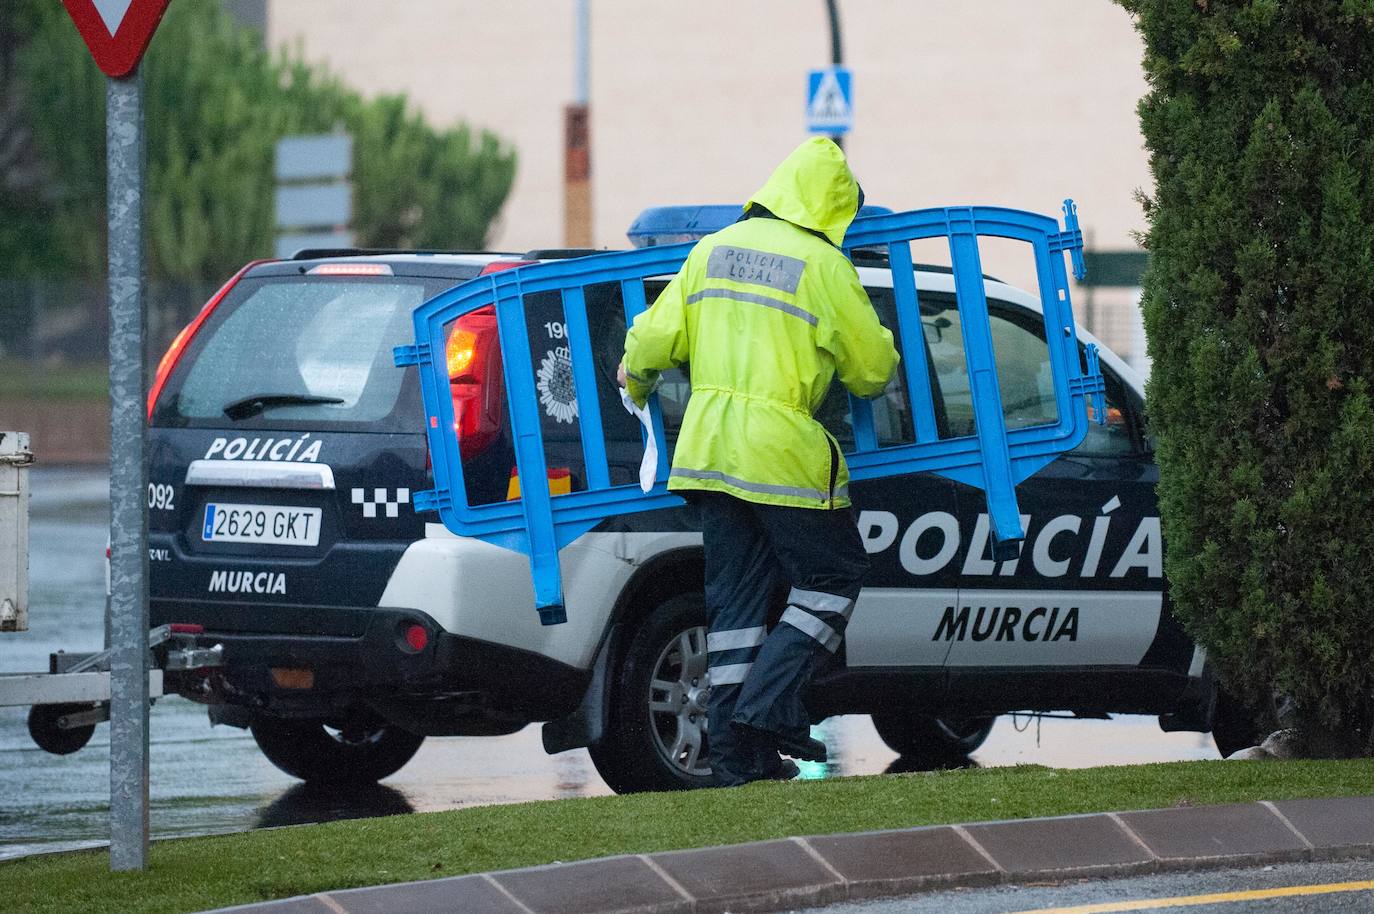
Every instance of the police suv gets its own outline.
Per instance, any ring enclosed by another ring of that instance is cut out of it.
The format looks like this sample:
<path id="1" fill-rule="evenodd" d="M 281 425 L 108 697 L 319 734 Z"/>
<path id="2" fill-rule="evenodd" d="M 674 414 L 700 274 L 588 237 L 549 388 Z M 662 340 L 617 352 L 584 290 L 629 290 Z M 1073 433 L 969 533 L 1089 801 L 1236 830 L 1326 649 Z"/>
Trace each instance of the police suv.
<path id="1" fill-rule="evenodd" d="M 224 665 L 216 670 L 167 674 L 167 689 L 208 705 L 211 721 L 249 728 L 267 758 L 290 775 L 321 783 L 380 780 L 404 766 L 427 735 L 498 735 L 541 721 L 548 752 L 586 746 L 606 783 L 619 792 L 706 785 L 707 664 L 701 535 L 690 507 L 613 517 L 564 548 L 561 556 L 568 622 L 539 625 L 526 556 L 451 533 L 412 507 L 413 493 L 432 487 L 417 369 L 392 367 L 392 348 L 411 341 L 410 314 L 423 300 L 482 273 L 579 252 L 533 252 L 523 255 L 304 251 L 290 261 L 250 263 L 210 300 L 162 358 L 150 395 L 149 553 L 152 624 L 174 623 L 205 646 L 222 645 Z M 1154 464 L 1142 420 L 1142 381 L 1121 360 L 1101 349 L 1108 421 L 1017 489 L 1027 537 L 1017 559 L 994 561 L 983 492 L 927 474 L 856 482 L 851 489 L 858 525 L 874 564 L 839 655 L 817 677 L 807 702 L 816 716 L 869 713 L 882 740 L 916 764 L 941 764 L 977 749 L 999 715 L 1014 711 L 1158 714 L 1165 729 L 1215 730 L 1223 751 L 1249 732 L 1217 717 L 1217 696 L 1203 655 L 1167 610 Z M 455 322 L 445 348 L 469 503 L 493 503 L 521 497 L 509 430 L 495 317 L 478 311 Z M 526 297 L 527 327 L 540 402 L 551 492 L 577 491 L 584 484 L 577 401 L 560 301 L 556 294 Z M 1013 428 L 1057 421 L 1038 299 L 988 277 L 985 282 L 1006 421 Z M 952 278 L 947 268 L 916 267 L 924 337 L 898 343 L 925 348 L 941 437 L 972 435 L 974 418 Z M 612 483 L 635 483 L 643 450 L 638 421 L 620 407 L 615 381 L 626 325 L 617 285 L 587 294 Z M 697 237 L 720 226 L 721 215 L 651 211 L 631 233 L 638 243 Z M 901 372 L 873 409 L 880 445 L 915 440 Z M 857 270 L 883 323 L 897 333 L 891 275 L 885 259 L 857 252 Z M 668 373 L 658 393 L 670 447 L 690 394 L 690 371 Z M 853 442 L 844 392 L 837 383 L 819 416 L 843 446 Z"/>

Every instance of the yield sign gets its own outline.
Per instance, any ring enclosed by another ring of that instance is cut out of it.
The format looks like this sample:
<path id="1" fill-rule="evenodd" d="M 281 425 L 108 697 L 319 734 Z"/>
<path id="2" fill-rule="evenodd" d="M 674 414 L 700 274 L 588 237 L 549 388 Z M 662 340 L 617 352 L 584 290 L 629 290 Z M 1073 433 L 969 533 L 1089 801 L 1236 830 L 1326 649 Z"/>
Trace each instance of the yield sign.
<path id="1" fill-rule="evenodd" d="M 65 6 L 100 69 L 108 76 L 115 78 L 127 76 L 136 68 L 168 6 L 169 0 L 62 0 Z"/>

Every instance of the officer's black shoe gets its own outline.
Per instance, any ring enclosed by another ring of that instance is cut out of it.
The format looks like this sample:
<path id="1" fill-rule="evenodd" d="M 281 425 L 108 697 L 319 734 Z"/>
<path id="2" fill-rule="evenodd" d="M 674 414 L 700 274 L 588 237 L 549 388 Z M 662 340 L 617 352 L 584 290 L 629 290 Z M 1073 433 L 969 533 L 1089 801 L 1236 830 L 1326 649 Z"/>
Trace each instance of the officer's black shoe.
<path id="1" fill-rule="evenodd" d="M 791 737 L 750 725 L 733 718 L 730 723 L 734 728 L 744 731 L 761 744 L 771 746 L 781 754 L 796 759 L 824 763 L 827 759 L 827 751 L 824 743 L 809 737 Z"/>
<path id="2" fill-rule="evenodd" d="M 771 751 L 773 763 L 769 764 L 765 763 L 751 775 L 739 780 L 739 784 L 761 781 L 791 781 L 800 775 L 799 765 L 789 759 L 781 758 Z"/>
<path id="3" fill-rule="evenodd" d="M 761 778 L 765 780 L 789 781 L 799 777 L 800 770 L 797 764 L 789 759 L 777 758 L 777 765 L 766 769 Z"/>

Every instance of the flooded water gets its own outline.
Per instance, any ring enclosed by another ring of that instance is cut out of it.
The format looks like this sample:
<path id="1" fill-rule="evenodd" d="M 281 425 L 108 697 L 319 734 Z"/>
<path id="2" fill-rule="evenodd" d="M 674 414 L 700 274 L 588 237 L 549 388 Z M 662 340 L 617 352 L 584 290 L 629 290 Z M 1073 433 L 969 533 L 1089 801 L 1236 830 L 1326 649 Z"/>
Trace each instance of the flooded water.
<path id="1" fill-rule="evenodd" d="M 177 697 L 158 701 L 151 715 L 151 827 L 155 837 L 201 834 L 338 819 L 609 793 L 583 749 L 550 757 L 543 752 L 538 725 L 506 737 L 429 738 L 411 763 L 380 786 L 342 796 L 307 789 L 266 762 L 245 730 L 209 726 L 204 708 Z M 35 468 L 32 473 L 30 632 L 0 635 L 0 672 L 45 670 L 50 651 L 97 651 L 103 643 L 104 557 L 108 520 L 107 479 L 101 471 Z M 66 757 L 51 756 L 31 744 L 22 709 L 0 708 L 0 859 L 108 841 L 108 725 L 102 723 L 87 748 Z M 1112 721 L 1016 720 L 1003 717 L 972 761 L 984 766 L 1036 763 L 1064 768 L 1218 757 L 1209 736 L 1159 731 L 1155 718 L 1122 718 Z M 820 777 L 907 770 L 902 761 L 879 740 L 866 716 L 829 719 L 818 729 L 832 750 L 830 763 L 807 767 L 806 775 Z"/>

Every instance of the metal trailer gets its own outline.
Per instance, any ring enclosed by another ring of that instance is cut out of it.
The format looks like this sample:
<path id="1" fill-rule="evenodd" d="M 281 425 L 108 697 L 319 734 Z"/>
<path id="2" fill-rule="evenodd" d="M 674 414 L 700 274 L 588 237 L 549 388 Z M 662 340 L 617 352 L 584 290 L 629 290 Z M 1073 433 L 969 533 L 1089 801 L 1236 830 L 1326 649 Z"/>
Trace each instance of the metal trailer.
<path id="1" fill-rule="evenodd" d="M 29 707 L 28 729 L 37 746 L 53 754 L 71 754 L 87 744 L 97 724 L 110 718 L 111 677 L 108 618 L 106 620 L 106 650 L 91 653 L 59 651 L 50 655 L 47 672 L 0 673 L 0 707 Z M 34 461 L 27 433 L 0 432 L 0 632 L 22 632 L 28 629 L 28 554 L 29 469 Z M 194 643 L 201 626 L 162 625 L 149 632 L 149 691 L 152 701 L 163 695 L 164 674 L 208 670 L 222 665 L 222 647 L 197 648 Z M 110 611 L 107 593 L 106 614 Z"/>

